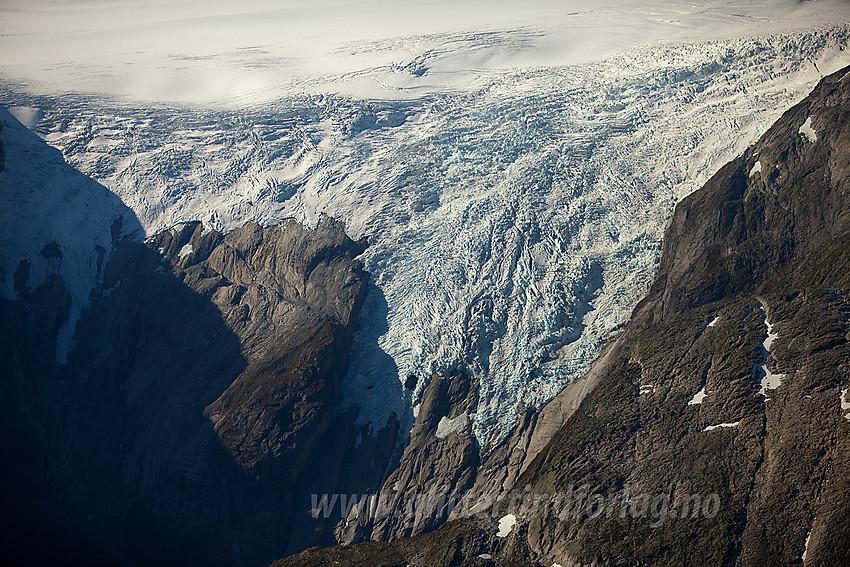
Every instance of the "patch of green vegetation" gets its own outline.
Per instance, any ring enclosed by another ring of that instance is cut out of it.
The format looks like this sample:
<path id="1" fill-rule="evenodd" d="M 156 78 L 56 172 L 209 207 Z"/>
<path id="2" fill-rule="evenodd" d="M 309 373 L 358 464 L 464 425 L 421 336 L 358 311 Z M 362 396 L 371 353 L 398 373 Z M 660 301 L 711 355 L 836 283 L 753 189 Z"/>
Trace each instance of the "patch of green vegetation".
<path id="1" fill-rule="evenodd" d="M 637 341 L 632 350 L 633 355 L 639 360 L 646 360 L 658 354 L 682 351 L 684 347 L 695 339 L 708 322 L 708 317 L 715 308 L 702 308 L 690 310 L 674 317 L 669 320 L 653 326 Z"/>
<path id="2" fill-rule="evenodd" d="M 619 411 L 613 408 L 621 408 L 623 399 L 632 399 L 635 394 L 633 384 L 640 376 L 640 367 L 636 364 L 625 363 L 601 382 L 585 401 L 581 412 L 576 415 L 569 426 L 564 428 L 553 441 L 551 459 L 546 466 L 549 472 L 546 476 L 551 480 L 552 487 L 559 490 L 578 481 L 592 483 L 595 487 L 608 484 L 613 479 L 600 477 L 600 469 L 592 464 L 592 460 L 581 459 L 582 455 L 588 450 L 599 446 L 602 441 L 609 445 L 617 445 L 617 441 L 626 439 L 628 435 L 639 427 L 639 415 L 637 409 L 629 404 L 627 412 Z M 579 461 L 586 464 L 578 465 Z"/>
<path id="3" fill-rule="evenodd" d="M 586 520 L 579 529 L 574 552 L 586 563 L 618 565 L 645 565 L 675 567 L 719 567 L 728 563 L 733 555 L 736 543 L 735 515 L 728 505 L 728 494 L 725 500 L 722 496 L 720 511 L 710 519 L 701 513 L 695 518 L 668 518 L 662 526 L 653 527 L 654 521 L 651 517 L 633 517 L 627 512 L 624 517 L 616 511 L 609 517 L 604 514 L 596 518 Z M 700 492 L 702 502 L 710 494 L 726 494 L 720 474 L 699 472 L 692 479 L 694 484 L 706 487 Z"/>
<path id="4" fill-rule="evenodd" d="M 845 234 L 834 239 L 786 266 L 771 279 L 766 286 L 781 289 L 802 289 L 813 286 L 837 287 L 843 289 L 850 289 L 850 234 Z"/>

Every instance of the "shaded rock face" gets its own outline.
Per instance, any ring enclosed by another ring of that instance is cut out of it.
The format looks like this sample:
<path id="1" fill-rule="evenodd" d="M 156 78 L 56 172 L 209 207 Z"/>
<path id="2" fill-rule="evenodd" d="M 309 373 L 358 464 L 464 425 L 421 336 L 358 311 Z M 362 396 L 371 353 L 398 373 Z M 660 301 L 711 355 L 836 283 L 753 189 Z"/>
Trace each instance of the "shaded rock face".
<path id="1" fill-rule="evenodd" d="M 312 493 L 374 490 L 381 481 L 398 439 L 397 421 L 360 444 L 355 439 L 364 432 L 354 425 L 355 410 L 338 410 L 340 383 L 347 368 L 351 337 L 369 277 L 356 258 L 366 246 L 345 236 L 341 223 L 325 218 L 311 231 L 291 221 L 269 228 L 250 223 L 224 236 L 193 222 L 153 237 L 143 245 L 127 240 L 117 244 L 88 310 L 81 317 L 67 367 L 50 362 L 58 329 L 67 317 L 68 299 L 58 275 L 17 301 L 2 302 L 3 383 L 3 461 L 15 464 L 4 472 L 4 498 L 18 515 L 41 509 L 22 533 L 37 541 L 51 536 L 42 532 L 52 523 L 80 531 L 81 556 L 93 564 L 126 561 L 135 565 L 189 564 L 258 565 L 316 544 L 331 545 L 338 516 L 317 521 L 308 517 Z M 70 557 L 67 546 L 60 545 L 51 559 Z M 7 548 L 12 557 L 25 549 Z"/>
<path id="2" fill-rule="evenodd" d="M 5 168 L 5 150 L 1 140 L 0 142 L 0 172 L 3 172 Z M 2 130 L 2 126 L 0 123 L 0 130 Z"/>
<path id="3" fill-rule="evenodd" d="M 461 371 L 446 378 L 439 375 L 432 376 L 423 393 L 416 418 L 408 441 L 399 460 L 377 494 L 386 504 L 380 514 L 364 515 L 361 509 L 354 509 L 337 530 L 337 540 L 343 544 L 366 540 L 388 541 L 432 531 L 446 521 L 452 513 L 454 503 L 447 497 L 452 494 L 462 494 L 471 488 L 474 482 L 479 464 L 479 449 L 471 430 L 472 419 L 478 403 L 478 382 Z"/>
<path id="4" fill-rule="evenodd" d="M 251 223 L 223 237 L 213 232 L 204 235 L 200 224 L 188 224 L 179 234 L 163 233 L 150 242 L 175 264 L 182 279 L 190 288 L 200 291 L 218 307 L 227 326 L 240 338 L 240 349 L 248 366 L 205 411 L 222 441 L 239 465 L 253 470 L 268 459 L 285 455 L 301 445 L 294 436 L 301 432 L 309 438 L 328 425 L 315 417 L 338 402 L 339 382 L 346 365 L 354 320 L 365 293 L 366 272 L 353 260 L 366 246 L 350 241 L 339 225 L 325 218 L 315 231 L 306 231 L 292 221 L 281 227 L 262 227 Z"/>
<path id="5" fill-rule="evenodd" d="M 573 493 L 567 515 L 518 507 L 516 524 L 506 538 L 491 538 L 497 528 L 494 514 L 452 521 L 432 533 L 391 544 L 381 561 L 369 545 L 305 552 L 275 565 L 319 565 L 330 556 L 341 565 L 742 565 L 850 565 L 850 502 L 850 316 L 850 135 L 850 68 L 825 78 L 805 101 L 791 109 L 747 152 L 720 170 L 704 187 L 678 204 L 666 234 L 658 276 L 646 298 L 636 308 L 629 326 L 595 366 L 594 388 L 513 484 L 532 495 L 567 495 L 584 485 L 584 497 Z M 464 529 L 468 540 L 486 541 L 490 549 L 428 562 L 421 553 L 440 540 L 450 545 Z M 591 494 L 601 495 L 605 508 L 593 508 Z M 655 514 L 648 506 L 658 498 Z"/>
<path id="6" fill-rule="evenodd" d="M 313 567 L 337 565 L 369 565 L 381 567 L 421 566 L 456 567 L 471 565 L 493 565 L 492 561 L 479 556 L 493 557 L 492 549 L 498 549 L 499 543 L 494 535 L 494 531 L 489 529 L 489 522 L 467 519 L 444 524 L 439 530 L 388 543 L 371 541 L 355 545 L 324 548 L 314 548 L 302 553 L 273 563 L 274 567 Z"/>

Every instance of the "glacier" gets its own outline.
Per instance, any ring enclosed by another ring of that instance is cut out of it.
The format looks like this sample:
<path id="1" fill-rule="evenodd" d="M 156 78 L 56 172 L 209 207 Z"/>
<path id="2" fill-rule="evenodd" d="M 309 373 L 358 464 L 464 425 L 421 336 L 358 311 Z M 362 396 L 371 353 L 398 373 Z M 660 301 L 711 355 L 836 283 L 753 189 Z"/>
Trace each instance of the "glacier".
<path id="1" fill-rule="evenodd" d="M 68 165 L 60 152 L 44 143 L 29 130 L 41 117 L 41 113 L 30 107 L 11 107 L 7 109 L 0 108 L 0 227 L 0 297 L 7 300 L 24 299 L 27 292 L 36 289 L 55 275 L 59 275 L 69 296 L 68 316 L 59 331 L 55 356 L 56 363 L 65 364 L 72 346 L 77 322 L 83 310 L 90 305 L 90 293 L 100 282 L 116 241 L 123 237 L 138 237 L 143 231 L 136 216 L 108 189 Z"/>
<path id="2" fill-rule="evenodd" d="M 286 92 L 276 99 L 238 108 L 163 102 L 142 104 L 124 99 L 76 93 L 38 93 L 10 79 L 0 84 L 0 103 L 32 118 L 31 128 L 62 153 L 68 164 L 107 187 L 133 211 L 148 235 L 197 218 L 208 227 L 226 231 L 251 219 L 272 224 L 289 217 L 313 226 L 323 213 L 343 220 L 352 238 L 368 237 L 370 245 L 361 258 L 373 275 L 344 388 L 345 399 L 360 409 L 359 423 L 381 428 L 393 414 L 408 428 L 429 375 L 463 369 L 480 379 L 480 402 L 471 425 L 484 453 L 504 439 L 522 409 L 539 408 L 585 371 L 603 343 L 617 334 L 654 275 L 665 225 L 677 201 L 702 185 L 721 165 L 744 150 L 825 74 L 850 62 L 847 46 L 850 27 L 840 26 L 705 41 L 644 43 L 596 60 L 564 65 L 491 70 L 478 76 L 473 89 L 430 89 L 416 97 L 364 98 L 343 93 Z M 411 82 L 432 63 L 397 67 Z M 413 392 L 400 387 L 411 373 L 420 378 Z"/>
<path id="3" fill-rule="evenodd" d="M 688 43 L 817 28 L 848 21 L 845 0 L 704 0 L 698 3 L 685 0 L 432 0 L 242 0 L 238 4 L 225 0 L 62 0 L 5 0 L 0 8 L 0 76 L 21 82 L 28 93 L 91 93 L 144 102 L 193 103 L 230 109 L 277 101 L 283 93 L 334 93 L 359 98 L 401 100 L 447 92 L 474 92 L 491 81 L 494 72 L 581 64 L 601 60 L 651 42 Z"/>

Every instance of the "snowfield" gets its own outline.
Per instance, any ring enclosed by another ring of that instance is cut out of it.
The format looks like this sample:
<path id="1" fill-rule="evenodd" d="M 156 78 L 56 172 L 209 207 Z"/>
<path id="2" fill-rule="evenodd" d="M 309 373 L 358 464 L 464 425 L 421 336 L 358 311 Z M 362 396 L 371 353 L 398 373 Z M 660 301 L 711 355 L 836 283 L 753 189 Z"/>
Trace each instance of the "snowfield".
<path id="1" fill-rule="evenodd" d="M 664 227 L 677 201 L 702 185 L 722 165 L 755 141 L 785 110 L 806 95 L 821 76 L 850 63 L 847 25 L 715 40 L 631 45 L 603 58 L 562 65 L 486 68 L 458 89 L 434 75 L 468 49 L 469 43 L 423 36 L 429 55 L 389 70 L 379 65 L 354 77 L 348 71 L 337 76 L 335 94 L 284 90 L 276 98 L 236 108 L 135 102 L 80 94 L 55 95 L 8 80 L 0 89 L 0 105 L 13 106 L 48 143 L 62 151 L 68 163 L 113 191 L 137 216 L 148 235 L 196 218 L 215 229 L 228 230 L 250 219 L 273 224 L 289 216 L 313 226 L 322 213 L 343 219 L 352 238 L 368 237 L 370 246 L 361 259 L 373 275 L 344 388 L 347 401 L 360 407 L 360 421 L 379 429 L 393 413 L 409 428 L 427 376 L 464 367 L 480 379 L 481 398 L 471 426 L 485 453 L 505 437 L 522 407 L 540 407 L 587 370 L 603 342 L 620 329 L 655 274 Z M 382 83 L 396 97 L 348 96 L 347 85 L 373 83 L 391 71 L 413 86 L 421 76 L 426 86 L 415 93 Z M 492 31 L 481 49 L 517 50 L 515 30 L 505 36 Z M 409 373 L 421 377 L 412 395 L 401 387 Z M 10 278 L 19 258 L 3 257 L 5 278 Z M 372 45 L 378 54 L 397 45 Z"/>

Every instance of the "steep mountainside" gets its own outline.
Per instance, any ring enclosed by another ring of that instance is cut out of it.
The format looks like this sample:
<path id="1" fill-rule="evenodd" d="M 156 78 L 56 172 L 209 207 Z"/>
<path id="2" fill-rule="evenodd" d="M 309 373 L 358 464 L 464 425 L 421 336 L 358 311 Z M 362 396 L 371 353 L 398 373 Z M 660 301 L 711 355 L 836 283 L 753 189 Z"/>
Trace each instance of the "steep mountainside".
<path id="1" fill-rule="evenodd" d="M 389 544 L 367 543 L 345 548 L 315 549 L 275 563 L 276 567 L 318 565 L 601 565 L 850 565 L 850 504 L 845 497 L 850 489 L 850 192 L 850 76 L 849 67 L 824 79 L 806 99 L 788 111 L 753 147 L 721 169 L 702 188 L 678 204 L 666 232 L 658 275 L 648 295 L 635 309 L 628 327 L 593 368 L 594 389 L 514 483 L 521 490 L 478 514 L 450 522 L 435 532 Z M 556 495 L 567 495 L 569 508 L 543 505 Z"/>
<path id="2" fill-rule="evenodd" d="M 358 422 L 380 430 L 396 415 L 406 436 L 431 375 L 463 368 L 480 386 L 471 428 L 483 455 L 495 450 L 524 418 L 516 407 L 538 409 L 585 372 L 613 331 L 623 325 L 655 275 L 663 231 L 677 199 L 697 189 L 723 164 L 754 142 L 785 110 L 811 90 L 824 72 L 850 64 L 850 27 L 836 19 L 834 27 L 814 29 L 796 16 L 821 9 L 823 2 L 775 0 L 780 12 L 716 0 L 717 11 L 680 4 L 697 19 L 721 17 L 734 27 L 747 20 L 740 11 L 760 13 L 747 25 L 759 34 L 691 43 L 680 38 L 682 13 L 668 1 L 650 0 L 659 10 L 630 9 L 638 20 L 664 21 L 676 31 L 670 42 L 650 42 L 641 25 L 639 46 L 577 65 L 531 67 L 481 75 L 480 59 L 495 50 L 500 55 L 539 39 L 523 27 L 505 34 L 494 31 L 364 44 L 362 53 L 417 51 L 436 40 L 439 45 L 411 63 L 424 75 L 414 76 L 393 56 L 389 73 L 417 82 L 417 88 L 386 91 L 392 100 L 328 95 L 302 96 L 274 88 L 276 101 L 246 108 L 140 104 L 69 93 L 65 81 L 60 96 L 34 96 L 0 83 L 0 105 L 7 105 L 79 170 L 107 187 L 135 212 L 149 235 L 195 219 L 225 233 L 253 220 L 269 226 L 289 217 L 313 227 L 322 213 L 344 221 L 352 238 L 369 237 L 370 247 L 361 257 L 379 294 L 367 296 L 343 396 L 360 407 Z M 560 46 L 578 21 L 588 17 L 597 26 L 611 17 L 621 38 L 623 1 L 603 11 L 576 9 L 553 37 Z M 438 72 L 439 64 L 457 58 L 473 62 L 475 79 L 469 92 L 454 90 L 458 74 Z M 795 12 L 792 33 L 774 33 L 769 22 L 787 10 Z M 421 83 L 448 79 L 454 86 L 437 96 L 424 96 Z M 357 77 L 342 75 L 337 85 L 358 84 L 380 67 Z M 187 80 L 182 66 L 199 64 L 200 58 L 180 59 L 180 76 Z M 237 57 L 253 70 L 253 48 Z M 410 373 L 419 377 L 412 392 L 402 387 Z"/>
<path id="3" fill-rule="evenodd" d="M 225 235 L 193 221 L 139 243 L 123 236 L 135 221 L 131 213 L 101 196 L 110 192 L 71 169 L 59 155 L 4 114 L 12 146 L 0 179 L 9 223 L 16 213 L 34 222 L 23 236 L 35 254 L 14 245 L 17 234 L 6 234 L 1 265 L 18 262 L 0 306 L 0 457 L 4 463 L 0 499 L 3 503 L 2 557 L 4 562 L 159 565 L 167 564 L 258 565 L 313 544 L 331 544 L 336 517 L 322 525 L 306 521 L 312 492 L 375 490 L 397 443 L 397 422 L 371 438 L 355 423 L 356 409 L 337 409 L 356 324 L 369 279 L 358 259 L 367 244 L 348 239 L 341 224 L 324 216 L 312 231 L 293 221 L 265 227 L 251 222 Z M 87 263 L 90 252 L 94 288 L 87 303 L 68 282 L 77 262 Z M 82 307 L 65 365 L 56 362 L 57 345 L 75 304 Z M 64 204 L 79 227 L 74 242 L 62 241 L 53 224 Z M 33 155 L 46 175 L 18 176 Z M 60 203 L 40 219 L 38 202 Z M 14 194 L 35 195 L 13 203 Z M 49 188 L 36 183 L 50 177 Z"/>

